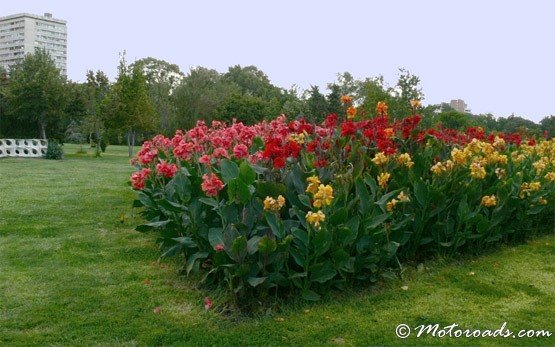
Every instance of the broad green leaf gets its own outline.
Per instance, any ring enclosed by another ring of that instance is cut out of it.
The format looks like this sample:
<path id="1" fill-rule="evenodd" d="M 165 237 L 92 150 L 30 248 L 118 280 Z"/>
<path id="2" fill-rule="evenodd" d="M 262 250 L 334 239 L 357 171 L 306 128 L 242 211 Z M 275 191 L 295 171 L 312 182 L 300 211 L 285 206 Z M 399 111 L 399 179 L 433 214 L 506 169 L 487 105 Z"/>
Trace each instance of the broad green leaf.
<path id="1" fill-rule="evenodd" d="M 277 244 L 275 240 L 265 235 L 259 240 L 258 245 L 258 250 L 261 254 L 265 255 L 269 254 L 273 252 L 277 249 Z"/>
<path id="2" fill-rule="evenodd" d="M 301 292 L 301 296 L 304 300 L 311 301 L 318 301 L 321 299 L 320 295 L 315 292 L 311 290 L 306 289 Z"/>
<path id="3" fill-rule="evenodd" d="M 221 228 L 210 228 L 208 234 L 208 240 L 210 244 L 213 248 L 216 246 L 224 243 L 223 238 L 223 229 Z"/>
<path id="4" fill-rule="evenodd" d="M 247 280 L 248 283 L 253 287 L 255 287 L 261 284 L 265 281 L 267 277 L 249 277 Z"/>
<path id="5" fill-rule="evenodd" d="M 223 159 L 220 164 L 222 179 L 224 183 L 228 183 L 239 176 L 239 169 L 236 163 L 232 161 L 227 159 Z"/>
<path id="6" fill-rule="evenodd" d="M 317 264 L 313 266 L 310 270 L 310 281 L 315 282 L 324 283 L 332 279 L 337 273 L 330 261 L 325 261 L 327 262 Z"/>
<path id="7" fill-rule="evenodd" d="M 249 185 L 253 184 L 256 178 L 256 174 L 252 167 L 245 161 L 242 161 L 239 167 L 239 175 L 240 179 L 248 185 Z"/>
<path id="8" fill-rule="evenodd" d="M 259 241 L 260 241 L 262 237 L 257 235 L 255 235 L 248 240 L 247 245 L 247 252 L 252 255 L 252 254 L 256 253 L 259 249 Z"/>

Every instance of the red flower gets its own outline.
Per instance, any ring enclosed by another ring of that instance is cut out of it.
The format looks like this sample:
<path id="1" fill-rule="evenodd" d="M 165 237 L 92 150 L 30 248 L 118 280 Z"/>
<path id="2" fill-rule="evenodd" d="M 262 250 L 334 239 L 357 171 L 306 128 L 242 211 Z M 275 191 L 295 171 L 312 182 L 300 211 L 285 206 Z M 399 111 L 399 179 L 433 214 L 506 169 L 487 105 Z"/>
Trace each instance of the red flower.
<path id="1" fill-rule="evenodd" d="M 337 114 L 333 113 L 327 116 L 324 122 L 325 127 L 330 128 L 335 128 L 337 125 L 338 118 Z"/>
<path id="2" fill-rule="evenodd" d="M 217 196 L 219 192 L 223 189 L 224 185 L 222 181 L 218 178 L 216 174 L 212 173 L 208 174 L 203 175 L 203 183 L 201 184 L 201 188 L 205 193 L 208 196 Z"/>
<path id="3" fill-rule="evenodd" d="M 163 160 L 156 166 L 157 174 L 169 178 L 174 177 L 176 173 L 178 169 L 178 167 L 174 164 L 169 164 L 164 160 Z"/>
<path id="4" fill-rule="evenodd" d="M 346 121 L 341 124 L 341 136 L 348 136 L 353 135 L 355 134 L 357 129 L 355 123 L 354 123 L 351 121 Z"/>
<path id="5" fill-rule="evenodd" d="M 173 154 L 177 157 L 187 161 L 189 161 L 194 151 L 194 144 L 190 142 L 181 141 L 173 150 Z"/>
<path id="6" fill-rule="evenodd" d="M 285 167 L 286 162 L 284 157 L 278 157 L 273 160 L 273 166 L 277 169 L 279 169 Z"/>
<path id="7" fill-rule="evenodd" d="M 145 188 L 146 179 L 147 179 L 151 171 L 149 168 L 143 168 L 143 169 L 139 171 L 132 174 L 131 179 L 131 183 L 133 188 L 136 189 L 141 190 Z"/>
<path id="8" fill-rule="evenodd" d="M 212 308 L 213 304 L 212 300 L 208 297 L 205 297 L 204 300 L 204 306 L 206 310 L 210 310 Z"/>
<path id="9" fill-rule="evenodd" d="M 237 144 L 233 149 L 233 153 L 236 158 L 243 158 L 248 156 L 248 148 L 246 145 L 242 144 Z"/>
<path id="10" fill-rule="evenodd" d="M 314 162 L 314 167 L 318 168 L 322 168 L 326 166 L 328 162 L 327 161 L 325 158 L 322 158 Z"/>

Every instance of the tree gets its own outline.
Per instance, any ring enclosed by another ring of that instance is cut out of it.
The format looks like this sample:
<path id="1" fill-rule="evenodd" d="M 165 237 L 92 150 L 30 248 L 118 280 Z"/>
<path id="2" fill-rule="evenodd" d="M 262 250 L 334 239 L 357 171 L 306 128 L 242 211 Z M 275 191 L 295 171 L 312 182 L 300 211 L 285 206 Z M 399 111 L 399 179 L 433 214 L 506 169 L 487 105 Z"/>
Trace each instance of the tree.
<path id="1" fill-rule="evenodd" d="M 8 83 L 8 74 L 6 70 L 0 66 L 0 137 L 4 136 L 3 135 L 4 127 L 4 120 L 6 115 L 7 107 L 6 90 Z"/>
<path id="2" fill-rule="evenodd" d="M 148 94 L 160 120 L 159 129 L 162 133 L 169 135 L 172 129 L 172 123 L 175 117 L 174 92 L 182 81 L 184 77 L 178 66 L 155 58 L 149 57 L 135 61 L 130 67 L 131 71 L 136 66 L 141 70 L 145 77 L 148 88 Z"/>
<path id="3" fill-rule="evenodd" d="M 335 83 L 328 86 L 328 89 L 330 89 L 330 93 L 327 96 L 327 102 L 328 106 L 327 113 L 329 114 L 334 113 L 340 116 L 342 116 L 343 112 L 344 112 L 344 108 L 341 102 L 341 96 L 342 96 L 340 88 L 337 84 L 336 85 Z"/>
<path id="4" fill-rule="evenodd" d="M 86 89 L 86 116 L 82 125 L 83 130 L 89 134 L 89 138 L 92 147 L 93 140 L 96 144 L 96 156 L 100 156 L 101 143 L 103 140 L 105 129 L 105 123 L 109 115 L 109 110 L 107 109 L 108 101 L 107 97 L 108 97 L 110 90 L 110 83 L 108 78 L 103 71 L 98 70 L 95 74 L 91 69 L 87 71 L 85 87 Z"/>
<path id="5" fill-rule="evenodd" d="M 316 123 L 323 121 L 327 114 L 328 110 L 328 104 L 325 96 L 320 93 L 318 86 L 311 86 L 311 88 L 308 92 L 308 96 L 307 103 L 309 114 L 309 120 Z"/>
<path id="6" fill-rule="evenodd" d="M 29 54 L 19 63 L 10 70 L 10 82 L 7 87 L 6 94 L 11 110 L 11 115 L 21 128 L 14 129 L 17 136 L 30 136 L 37 135 L 44 139 L 47 139 L 47 129 L 50 134 L 58 135 L 63 114 L 66 103 L 66 81 L 64 77 L 55 65 L 53 60 L 45 50 L 37 49 L 34 54 Z M 34 126 L 36 130 L 32 130 L 29 126 Z"/>
<path id="7" fill-rule="evenodd" d="M 132 70 L 126 65 L 125 52 L 121 56 L 120 63 L 118 69 L 118 76 L 116 81 L 112 87 L 106 101 L 108 113 L 106 121 L 107 127 L 114 131 L 124 133 L 127 141 L 129 157 L 132 157 L 136 139 L 138 132 L 144 132 L 153 131 L 157 123 L 156 114 L 148 96 L 146 80 L 140 68 L 136 65 Z"/>
<path id="8" fill-rule="evenodd" d="M 547 132 L 547 137 L 551 138 L 555 137 L 555 116 L 553 115 L 552 115 L 544 117 L 540 122 L 541 130 L 543 132 Z"/>

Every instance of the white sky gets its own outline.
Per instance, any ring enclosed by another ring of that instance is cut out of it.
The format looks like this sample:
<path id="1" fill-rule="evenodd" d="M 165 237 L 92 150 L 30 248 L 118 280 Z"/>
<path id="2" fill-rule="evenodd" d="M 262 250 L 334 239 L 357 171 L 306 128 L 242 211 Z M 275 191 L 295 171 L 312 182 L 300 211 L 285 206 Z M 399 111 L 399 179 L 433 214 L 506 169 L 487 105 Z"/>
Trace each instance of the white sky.
<path id="1" fill-rule="evenodd" d="M 348 71 L 357 79 L 383 74 L 387 82 L 393 85 L 401 66 L 420 77 L 427 104 L 462 98 L 474 113 L 492 113 L 497 116 L 507 116 L 512 113 L 537 121 L 555 111 L 555 1 L 476 1 L 472 0 L 430 1 L 310 1 L 306 0 L 164 1 L 97 0 L 92 1 L 50 0 L 0 0 L 0 16 L 26 12 L 36 14 L 51 12 L 54 17 L 68 21 L 68 77 L 75 81 L 83 81 L 87 69 L 104 70 L 111 78 L 115 77 L 119 51 L 127 50 L 128 62 L 150 56 L 177 64 L 186 73 L 190 67 L 199 65 L 225 72 L 230 65 L 255 65 L 266 73 L 274 84 L 288 89 L 293 83 L 304 89 L 312 84 L 322 86 L 334 81 L 337 73 Z"/>

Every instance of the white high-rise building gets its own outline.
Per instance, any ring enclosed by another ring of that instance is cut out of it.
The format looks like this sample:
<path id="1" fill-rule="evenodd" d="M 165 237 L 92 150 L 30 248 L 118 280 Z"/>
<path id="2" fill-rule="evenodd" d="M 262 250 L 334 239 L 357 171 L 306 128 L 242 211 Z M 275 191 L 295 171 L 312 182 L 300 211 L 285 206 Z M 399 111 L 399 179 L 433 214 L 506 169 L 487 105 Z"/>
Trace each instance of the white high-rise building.
<path id="1" fill-rule="evenodd" d="M 67 32 L 66 21 L 52 18 L 52 14 L 46 13 L 42 16 L 23 13 L 4 17 L 0 17 L 0 66 L 7 70 L 15 64 L 23 60 L 26 54 L 30 53 L 34 53 L 36 48 L 40 48 L 44 49 L 48 52 L 58 68 L 61 70 L 62 74 L 67 75 Z"/>

